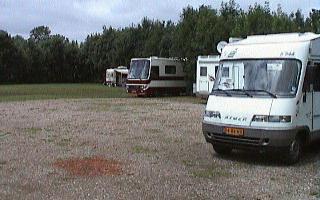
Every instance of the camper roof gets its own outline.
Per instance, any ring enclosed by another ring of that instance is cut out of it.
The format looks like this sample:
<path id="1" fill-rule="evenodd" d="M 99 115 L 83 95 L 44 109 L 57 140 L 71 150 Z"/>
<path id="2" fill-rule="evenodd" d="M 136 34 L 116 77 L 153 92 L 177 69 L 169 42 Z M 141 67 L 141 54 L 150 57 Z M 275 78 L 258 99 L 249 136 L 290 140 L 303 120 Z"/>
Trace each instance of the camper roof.
<path id="1" fill-rule="evenodd" d="M 277 34 L 263 35 L 249 36 L 245 39 L 234 43 L 230 43 L 224 47 L 221 56 L 221 60 L 230 59 L 264 59 L 268 58 L 295 59 L 305 61 L 309 58 L 320 58 L 320 35 L 312 33 L 285 33 L 283 34 Z"/>
<path id="2" fill-rule="evenodd" d="M 201 61 L 199 60 L 210 61 L 214 61 L 219 62 L 220 58 L 220 56 L 218 55 L 209 55 L 205 56 L 201 55 L 202 56 L 198 56 L 198 60 Z"/>
<path id="3" fill-rule="evenodd" d="M 176 58 L 166 58 L 153 56 L 152 57 L 146 58 L 133 58 L 130 60 L 152 60 L 150 59 L 157 60 L 174 60 L 178 61 L 180 59 Z"/>
<path id="4" fill-rule="evenodd" d="M 251 44 L 257 44 L 262 43 L 260 44 L 267 43 L 280 43 L 297 42 L 301 42 L 310 41 L 315 39 L 320 38 L 320 35 L 308 32 L 306 33 L 288 33 L 278 34 L 260 35 L 248 36 L 246 39 L 238 41 L 238 42 L 231 43 L 228 45 L 239 45 L 244 44 L 242 45 Z"/>

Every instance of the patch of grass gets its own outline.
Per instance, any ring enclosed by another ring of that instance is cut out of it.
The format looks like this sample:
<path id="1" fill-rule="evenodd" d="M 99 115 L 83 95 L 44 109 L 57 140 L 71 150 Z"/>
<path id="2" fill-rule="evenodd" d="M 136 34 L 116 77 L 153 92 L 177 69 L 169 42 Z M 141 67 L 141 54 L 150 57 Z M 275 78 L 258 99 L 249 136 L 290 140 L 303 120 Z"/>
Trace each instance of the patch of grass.
<path id="1" fill-rule="evenodd" d="M 0 130 L 0 139 L 4 138 L 12 133 L 8 132 L 1 132 Z"/>
<path id="2" fill-rule="evenodd" d="M 311 197 L 312 196 L 319 197 L 320 195 L 319 196 L 319 191 L 313 190 L 310 192 Z"/>
<path id="3" fill-rule="evenodd" d="M 120 106 L 116 105 L 114 106 L 112 106 L 111 109 L 112 112 L 118 112 L 116 113 L 122 112 L 126 112 L 127 110 L 124 106 Z"/>
<path id="4" fill-rule="evenodd" d="M 195 171 L 192 172 L 192 176 L 199 178 L 206 178 L 210 179 L 211 178 L 226 177 L 230 177 L 230 173 L 229 173 L 224 169 L 220 167 L 214 166 L 212 166 L 206 169 L 203 169 Z"/>
<path id="5" fill-rule="evenodd" d="M 61 139 L 58 143 L 57 141 L 57 145 L 62 147 L 69 146 L 71 142 L 71 138 L 65 138 Z"/>
<path id="6" fill-rule="evenodd" d="M 1 161 L 0 159 L 0 167 L 2 165 L 6 165 L 7 163 L 7 161 Z"/>
<path id="7" fill-rule="evenodd" d="M 317 177 L 314 184 L 314 188 L 310 191 L 310 195 L 316 197 L 318 199 L 320 199 L 320 179 L 318 178 Z"/>
<path id="8" fill-rule="evenodd" d="M 173 101 L 189 103 L 198 104 L 206 104 L 207 102 L 207 100 L 205 99 L 198 98 L 190 96 L 179 96 L 175 97 L 162 97 L 159 99 Z"/>
<path id="9" fill-rule="evenodd" d="M 161 137 L 163 138 L 159 140 L 161 140 L 165 143 L 170 145 L 173 144 L 179 144 L 183 142 L 184 141 L 180 138 L 176 138 L 166 137 L 165 138 Z"/>
<path id="10" fill-rule="evenodd" d="M 44 129 L 47 131 L 46 138 L 42 140 L 46 143 L 53 143 L 56 139 L 58 136 L 56 135 L 50 134 L 50 131 L 52 130 L 48 129 Z"/>
<path id="11" fill-rule="evenodd" d="M 119 88 L 107 87 L 101 84 L 23 84 L 19 85 L 0 85 L 0 102 L 17 101 L 35 100 L 52 99 L 67 99 L 90 98 L 124 98 L 129 97 L 124 88 Z"/>
<path id="12" fill-rule="evenodd" d="M 270 180 L 272 181 L 276 181 L 278 179 L 275 177 L 271 177 Z"/>
<path id="13" fill-rule="evenodd" d="M 43 130 L 41 128 L 37 128 L 33 127 L 31 128 L 27 128 L 25 129 L 26 133 L 30 135 L 32 137 L 33 137 L 37 134 L 41 132 Z"/>
<path id="14" fill-rule="evenodd" d="M 190 167 L 194 166 L 194 163 L 192 161 L 188 160 L 182 160 L 182 162 L 185 166 Z"/>
<path id="15" fill-rule="evenodd" d="M 0 159 L 0 170 L 4 168 L 4 164 L 5 166 L 7 163 L 7 161 L 1 161 Z"/>
<path id="16" fill-rule="evenodd" d="M 88 110 L 96 112 L 106 112 L 110 111 L 111 107 L 110 105 L 94 105 L 96 106 L 92 106 L 84 109 L 84 110 Z"/>
<path id="17" fill-rule="evenodd" d="M 149 134 L 156 134 L 161 133 L 163 132 L 159 129 L 148 128 L 144 130 Z"/>
<path id="18" fill-rule="evenodd" d="M 133 152 L 137 154 L 153 154 L 159 152 L 156 150 L 145 147 L 141 146 L 134 146 L 133 148 Z"/>

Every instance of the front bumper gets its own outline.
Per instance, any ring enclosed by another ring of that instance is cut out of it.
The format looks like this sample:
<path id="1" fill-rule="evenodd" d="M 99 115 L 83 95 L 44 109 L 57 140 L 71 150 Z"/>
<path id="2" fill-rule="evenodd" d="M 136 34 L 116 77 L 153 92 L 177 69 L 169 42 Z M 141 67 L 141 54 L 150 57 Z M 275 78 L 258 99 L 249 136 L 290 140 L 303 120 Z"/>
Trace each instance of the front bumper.
<path id="1" fill-rule="evenodd" d="M 141 96 L 150 95 L 149 89 L 146 90 L 141 88 L 141 86 L 129 85 L 131 86 L 127 86 L 127 92 L 131 94 L 135 94 Z"/>
<path id="2" fill-rule="evenodd" d="M 250 149 L 254 148 L 255 149 L 274 150 L 288 147 L 295 137 L 299 129 L 278 130 L 272 129 L 273 130 L 265 129 L 259 129 L 239 127 L 233 127 L 236 128 L 240 128 L 244 129 L 244 136 L 242 137 L 231 136 L 224 133 L 224 127 L 226 126 L 220 125 L 216 125 L 210 124 L 203 122 L 202 127 L 203 133 L 207 142 L 215 145 L 219 145 L 230 146 L 233 148 L 246 149 Z"/>

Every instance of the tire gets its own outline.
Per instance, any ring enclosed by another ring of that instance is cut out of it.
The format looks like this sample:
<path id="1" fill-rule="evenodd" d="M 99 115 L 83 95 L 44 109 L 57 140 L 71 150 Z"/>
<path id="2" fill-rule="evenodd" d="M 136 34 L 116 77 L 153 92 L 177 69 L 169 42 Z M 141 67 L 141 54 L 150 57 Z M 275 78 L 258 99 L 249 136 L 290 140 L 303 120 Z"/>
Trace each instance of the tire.
<path id="1" fill-rule="evenodd" d="M 231 153 L 232 149 L 232 148 L 224 146 L 216 145 L 212 145 L 215 152 L 222 155 L 226 155 Z"/>
<path id="2" fill-rule="evenodd" d="M 302 141 L 301 137 L 297 137 L 291 142 L 290 146 L 289 146 L 285 156 L 285 163 L 291 165 L 296 163 L 300 160 L 302 153 Z"/>

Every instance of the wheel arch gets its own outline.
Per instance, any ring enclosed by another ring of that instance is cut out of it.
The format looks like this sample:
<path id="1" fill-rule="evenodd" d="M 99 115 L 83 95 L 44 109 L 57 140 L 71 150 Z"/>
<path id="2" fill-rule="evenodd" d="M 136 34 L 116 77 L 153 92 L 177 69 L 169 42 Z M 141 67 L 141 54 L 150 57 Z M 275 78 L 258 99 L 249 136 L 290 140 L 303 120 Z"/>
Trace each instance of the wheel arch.
<path id="1" fill-rule="evenodd" d="M 300 128 L 299 128 L 296 134 L 296 137 L 302 138 L 301 139 L 304 146 L 310 143 L 311 141 L 311 133 L 309 128 L 307 127 L 302 127 Z"/>

